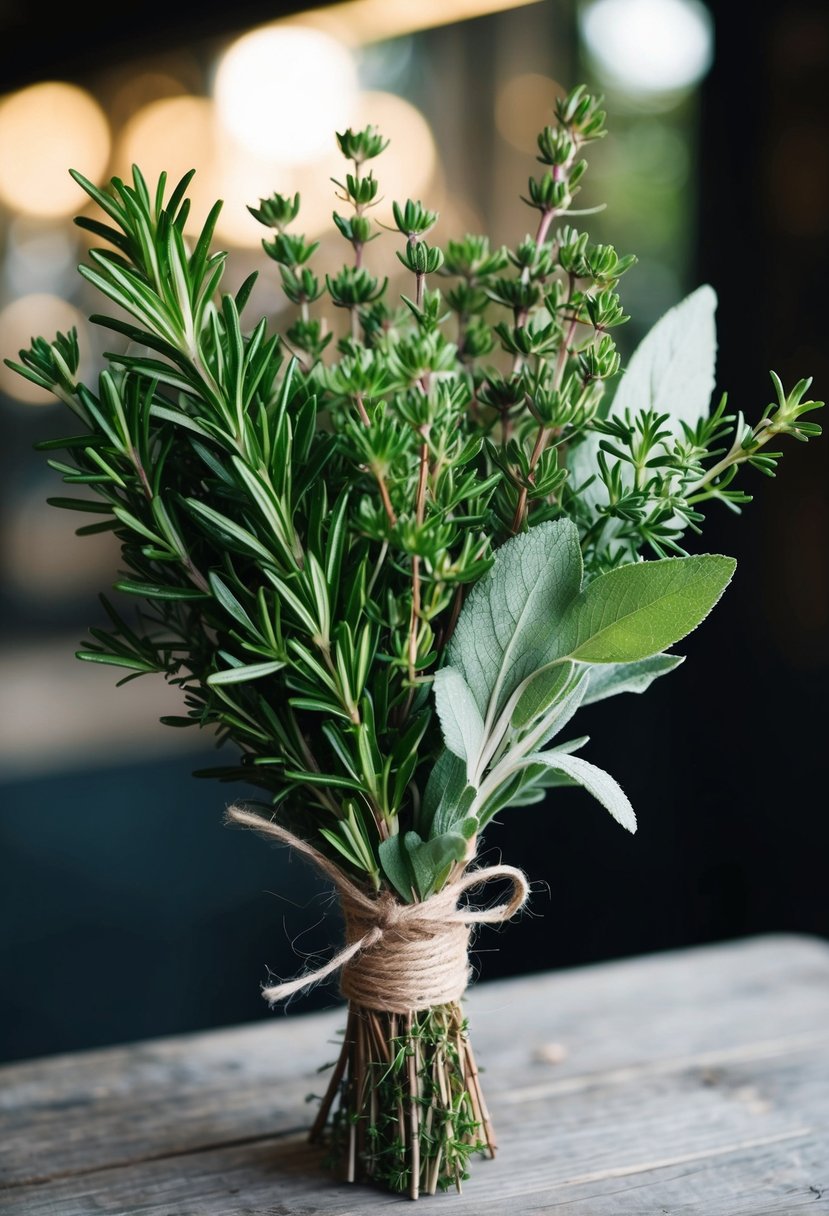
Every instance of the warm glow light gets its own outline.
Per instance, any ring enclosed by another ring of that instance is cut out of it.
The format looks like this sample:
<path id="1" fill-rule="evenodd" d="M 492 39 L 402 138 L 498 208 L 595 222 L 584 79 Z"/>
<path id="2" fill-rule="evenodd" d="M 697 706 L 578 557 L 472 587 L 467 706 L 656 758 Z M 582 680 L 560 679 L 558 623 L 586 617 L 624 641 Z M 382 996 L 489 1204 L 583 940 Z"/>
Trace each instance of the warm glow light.
<path id="1" fill-rule="evenodd" d="M 341 129 L 342 117 L 352 107 L 357 88 L 356 68 L 348 49 L 323 31 L 280 23 L 261 27 L 236 40 L 226 51 L 218 66 L 214 91 L 219 119 L 235 140 L 247 150 L 285 164 L 295 165 L 312 162 L 326 151 L 335 129 Z"/>
<path id="2" fill-rule="evenodd" d="M 709 10 L 698 0 L 596 0 L 581 13 L 581 25 L 584 41 L 597 66 L 608 82 L 635 94 L 669 93 L 687 88 L 697 82 L 710 67 L 713 53 L 713 27 Z"/>
<path id="3" fill-rule="evenodd" d="M 44 224 L 42 220 L 19 216 L 10 223 L 7 233 L 4 272 L 5 285 L 11 297 L 34 292 L 60 293 L 64 289 L 76 284 L 76 266 L 78 258 L 78 243 L 73 229 L 68 225 Z"/>
<path id="4" fill-rule="evenodd" d="M 269 197 L 276 192 L 287 194 L 295 192 L 294 171 L 273 164 L 271 160 L 254 154 L 226 139 L 219 143 L 210 183 L 215 198 L 223 198 L 223 207 L 216 226 L 216 234 L 219 239 L 240 247 L 258 248 L 262 240 L 270 238 L 273 234 L 259 223 L 248 211 L 248 205 L 257 206 L 261 198 Z M 305 197 L 300 218 L 294 226 L 296 232 L 307 232 Z M 330 183 L 326 174 L 321 172 L 315 177 L 315 187 L 326 190 Z"/>
<path id="5" fill-rule="evenodd" d="M 269 233 L 250 215 L 246 207 L 276 192 L 286 195 L 301 193 L 301 209 L 293 230 L 315 238 L 333 229 L 332 211 L 348 209 L 337 199 L 332 177 L 341 178 L 348 168 L 337 146 L 332 127 L 325 153 L 312 163 L 290 168 L 275 166 L 271 161 L 251 154 L 226 141 L 219 145 L 212 184 L 216 197 L 222 197 L 225 204 L 217 226 L 217 236 L 238 245 L 256 248 Z M 371 166 L 381 184 L 382 201 L 369 214 L 387 224 L 392 222 L 391 201 L 419 196 L 430 183 L 436 168 L 436 147 L 430 128 L 421 111 L 404 99 L 386 92 L 361 93 L 337 127 L 360 129 L 372 123 L 391 143 Z"/>
<path id="6" fill-rule="evenodd" d="M 219 154 L 213 103 L 207 98 L 181 96 L 154 101 L 139 111 L 125 126 L 116 151 L 116 165 L 120 174 L 127 175 L 133 164 L 137 164 L 153 189 L 161 172 L 166 170 L 170 191 L 187 171 L 197 170 L 187 190 L 193 204 L 188 224 L 188 232 L 199 230 L 216 198 L 216 166 Z"/>
<path id="7" fill-rule="evenodd" d="M 65 333 L 74 326 L 78 329 L 82 348 L 85 325 L 83 315 L 68 302 L 54 295 L 37 293 L 27 295 L 11 302 L 0 313 L 0 356 L 18 361 L 18 352 L 31 346 L 33 336 L 41 334 L 51 339 L 58 331 Z M 4 363 L 0 363 L 0 390 L 19 401 L 29 404 L 44 404 L 56 401 L 50 392 L 33 384 L 8 368 Z"/>
<path id="8" fill-rule="evenodd" d="M 89 93 L 73 85 L 60 82 L 43 82 L 19 91 L 0 102 L 0 198 L 15 210 L 39 217 L 61 217 L 79 209 L 86 197 L 69 175 L 68 168 L 75 168 L 95 182 L 101 178 L 106 168 L 110 147 L 109 127 L 101 108 Z"/>
<path id="9" fill-rule="evenodd" d="M 248 212 L 247 207 L 278 190 L 285 192 L 285 170 L 274 166 L 272 160 L 256 156 L 232 140 L 216 119 L 215 104 L 211 99 L 186 96 L 158 100 L 141 109 L 126 126 L 117 151 L 116 162 L 121 173 L 128 173 L 132 164 L 138 164 L 153 187 L 161 171 L 168 171 L 169 190 L 191 168 L 197 170 L 187 191 L 193 205 L 185 228 L 189 235 L 197 234 L 216 199 L 222 199 L 223 207 L 216 228 L 217 239 L 242 247 L 257 247 L 267 233 Z"/>
<path id="10" fill-rule="evenodd" d="M 395 94 L 378 91 L 362 93 L 351 125 L 357 129 L 373 124 L 391 143 L 372 165 L 380 182 L 381 202 L 368 214 L 384 223 L 393 224 L 391 205 L 394 200 L 403 201 L 408 197 L 418 200 L 429 185 L 437 166 L 437 150 L 431 129 L 425 117 L 412 103 Z M 341 175 L 343 162 L 341 156 L 337 176 Z"/>
<path id="11" fill-rule="evenodd" d="M 119 129 L 142 109 L 155 102 L 185 95 L 191 91 L 184 82 L 189 73 L 182 69 L 181 78 L 166 71 L 151 71 L 134 74 L 125 74 L 118 84 L 109 102 L 108 109 L 114 128 Z"/>
<path id="12" fill-rule="evenodd" d="M 507 141 L 520 151 L 527 154 L 537 153 L 536 133 L 544 126 L 552 122 L 554 105 L 557 98 L 564 95 L 565 90 L 550 77 L 533 73 L 512 77 L 498 91 L 495 106 L 495 118 L 498 131 Z"/>
<path id="13" fill-rule="evenodd" d="M 33 599 L 41 600 L 65 601 L 74 594 L 84 594 L 103 580 L 108 584 L 118 567 L 119 543 L 110 531 L 94 536 L 77 537 L 74 533 L 79 521 L 68 512 L 54 509 L 45 501 L 48 495 L 55 492 L 85 496 L 84 487 L 73 486 L 63 489 L 54 475 L 47 480 L 37 481 L 16 494 L 13 509 L 9 511 L 0 531 L 0 543 L 5 573 L 14 589 Z"/>
<path id="14" fill-rule="evenodd" d="M 347 0 L 304 13 L 300 19 L 305 24 L 329 30 L 348 45 L 355 45 L 383 41 L 418 31 L 442 26 L 534 4 L 541 0 L 417 0 L 417 4 L 411 0 Z"/>
<path id="15" fill-rule="evenodd" d="M 315 237 L 332 228 L 332 213 L 339 205 L 331 177 L 340 177 L 348 169 L 336 145 L 335 130 L 375 125 L 391 143 L 375 164 L 383 200 L 371 215 L 391 224 L 391 200 L 419 196 L 432 179 L 436 165 L 436 148 L 430 127 L 421 112 L 404 98 L 385 92 L 366 92 L 349 99 L 329 126 L 324 147 L 310 164 L 281 165 L 264 156 L 255 154 L 229 136 L 216 119 L 215 104 L 206 98 L 179 97 L 156 101 L 138 112 L 126 127 L 117 149 L 116 166 L 125 175 L 133 164 L 138 164 L 153 188 L 160 172 L 166 169 L 171 186 L 190 168 L 197 169 L 188 191 L 193 204 L 187 230 L 190 235 L 199 230 L 216 198 L 224 201 L 216 229 L 217 239 L 241 247 L 257 248 L 268 233 L 246 209 L 277 192 L 287 195 L 299 191 L 302 199 L 300 215 L 294 230 Z"/>

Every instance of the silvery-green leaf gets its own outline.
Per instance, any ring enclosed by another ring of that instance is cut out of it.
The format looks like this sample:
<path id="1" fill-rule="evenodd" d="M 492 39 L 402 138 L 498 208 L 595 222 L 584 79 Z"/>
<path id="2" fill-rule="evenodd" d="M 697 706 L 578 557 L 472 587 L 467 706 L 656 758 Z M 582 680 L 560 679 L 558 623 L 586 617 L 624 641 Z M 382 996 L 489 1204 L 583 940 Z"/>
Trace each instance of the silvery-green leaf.
<path id="1" fill-rule="evenodd" d="M 704 284 L 666 313 L 652 328 L 634 352 L 611 405 L 610 413 L 617 416 L 627 410 L 636 413 L 646 409 L 669 414 L 668 424 L 678 437 L 682 435 L 681 422 L 693 426 L 708 414 L 714 384 L 717 346 L 715 320 L 717 297 L 712 287 Z"/>
<path id="2" fill-rule="evenodd" d="M 570 520 L 558 520 L 541 524 L 509 540 L 497 550 L 492 568 L 473 588 L 461 612 L 447 655 L 447 662 L 461 672 L 484 718 L 490 708 L 490 721 L 517 686 L 543 663 L 546 649 L 568 603 L 577 595 L 583 573 L 578 531 Z"/>
<path id="3" fill-rule="evenodd" d="M 522 730 L 539 717 L 549 711 L 552 707 L 566 692 L 573 673 L 574 663 L 564 662 L 542 668 L 527 679 L 526 684 L 514 708 L 510 723 L 514 730 Z"/>
<path id="4" fill-rule="evenodd" d="M 571 675 L 570 686 L 565 694 L 545 717 L 541 719 L 531 733 L 535 737 L 534 748 L 540 748 L 561 732 L 567 726 L 583 703 L 583 698 L 589 686 L 589 671 L 582 668 Z"/>
<path id="5" fill-rule="evenodd" d="M 467 783 L 466 764 L 445 747 L 431 770 L 415 825 L 424 839 L 439 835 L 454 829 L 463 821 L 474 798 L 475 789 Z"/>
<path id="6" fill-rule="evenodd" d="M 454 865 L 465 856 L 468 842 L 460 832 L 445 833 L 438 837 L 424 841 L 415 830 L 390 837 L 379 845 L 379 855 L 384 874 L 392 885 L 406 902 L 412 902 L 414 892 L 421 899 L 425 899 L 442 885 Z"/>
<path id="7" fill-rule="evenodd" d="M 452 666 L 445 666 L 435 674 L 433 685 L 435 701 L 445 744 L 453 754 L 466 761 L 469 767 L 473 766 L 480 754 L 484 739 L 484 723 L 481 713 L 469 688 L 460 672 Z"/>
<path id="8" fill-rule="evenodd" d="M 736 565 L 734 559 L 720 555 L 697 555 L 684 558 L 669 558 L 621 566 L 597 578 L 571 603 L 556 642 L 562 656 L 589 663 L 627 663 L 655 655 L 685 636 L 699 625 L 719 599 L 732 576 Z"/>
<path id="9" fill-rule="evenodd" d="M 549 768 L 546 764 L 529 764 L 522 772 L 524 779 L 518 792 L 509 798 L 509 806 L 529 805 L 542 800 L 549 789 L 563 787 L 571 787 L 578 784 L 575 780 L 559 770 Z M 590 740 L 588 735 L 558 745 L 554 750 L 558 754 L 570 754 L 580 749 Z"/>
<path id="10" fill-rule="evenodd" d="M 624 692 L 643 693 L 655 679 L 672 671 L 684 661 L 684 656 L 665 654 L 657 654 L 652 657 L 629 663 L 593 664 L 589 665 L 589 682 L 582 704 L 587 705 Z"/>
<path id="11" fill-rule="evenodd" d="M 415 881 L 409 854 L 406 850 L 402 835 L 396 834 L 381 842 L 378 848 L 378 854 L 383 873 L 388 881 L 406 903 L 413 902 L 413 896 Z"/>
<path id="12" fill-rule="evenodd" d="M 404 843 L 419 897 L 425 899 L 442 885 L 454 865 L 463 859 L 466 853 L 468 842 L 460 832 L 451 832 L 423 841 L 416 831 L 407 831 L 404 837 Z"/>
<path id="13" fill-rule="evenodd" d="M 603 770 L 581 758 L 557 749 L 546 753 L 537 753 L 527 759 L 534 764 L 543 764 L 572 778 L 602 804 L 619 823 L 632 833 L 636 831 L 637 824 L 633 807 L 618 782 Z"/>

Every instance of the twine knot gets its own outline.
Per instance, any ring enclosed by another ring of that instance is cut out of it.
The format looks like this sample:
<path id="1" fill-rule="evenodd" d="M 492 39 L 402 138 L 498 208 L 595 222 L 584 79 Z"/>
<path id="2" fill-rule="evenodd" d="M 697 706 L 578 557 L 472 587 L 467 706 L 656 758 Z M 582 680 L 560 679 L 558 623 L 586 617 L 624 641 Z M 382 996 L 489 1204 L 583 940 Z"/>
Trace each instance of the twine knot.
<path id="1" fill-rule="evenodd" d="M 353 883 L 312 845 L 276 824 L 235 805 L 226 812 L 231 821 L 249 826 L 296 848 L 310 858 L 338 889 L 345 919 L 346 945 L 327 963 L 294 979 L 264 988 L 263 995 L 272 1005 L 340 970 L 340 990 L 346 998 L 366 1008 L 405 1013 L 459 1001 L 469 982 L 468 946 L 474 924 L 505 922 L 524 905 L 530 889 L 523 871 L 505 864 L 469 871 L 424 901 L 405 904 L 386 891 L 372 898 Z M 459 898 L 473 887 L 497 879 L 509 879 L 513 889 L 508 901 L 491 908 L 459 907 Z"/>

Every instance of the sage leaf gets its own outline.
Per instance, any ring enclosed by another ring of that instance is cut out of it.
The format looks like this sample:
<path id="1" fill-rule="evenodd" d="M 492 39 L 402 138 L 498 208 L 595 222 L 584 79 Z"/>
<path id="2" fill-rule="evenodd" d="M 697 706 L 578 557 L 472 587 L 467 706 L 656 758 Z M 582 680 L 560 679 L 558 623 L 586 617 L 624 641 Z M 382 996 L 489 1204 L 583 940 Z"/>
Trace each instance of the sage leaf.
<path id="1" fill-rule="evenodd" d="M 511 726 L 517 730 L 523 729 L 535 720 L 548 712 L 568 689 L 575 666 L 571 661 L 548 665 L 541 669 L 526 681 L 526 686 L 516 704 L 511 717 Z"/>
<path id="2" fill-rule="evenodd" d="M 692 427 L 707 415 L 715 383 L 715 369 L 717 345 L 715 319 L 717 296 L 711 285 L 702 285 L 660 318 L 635 350 L 613 400 L 610 412 L 617 415 L 627 410 L 636 413 L 646 409 L 669 415 L 667 424 L 678 437 L 682 436 L 681 422 Z"/>
<path id="3" fill-rule="evenodd" d="M 637 826 L 635 814 L 632 805 L 618 782 L 605 771 L 577 756 L 568 754 L 561 750 L 556 749 L 549 752 L 537 753 L 527 759 L 533 764 L 543 764 L 573 779 L 586 790 L 609 811 L 613 818 L 630 832 L 635 833 Z"/>
<path id="4" fill-rule="evenodd" d="M 452 753 L 467 762 L 468 770 L 472 767 L 480 754 L 484 739 L 484 722 L 471 691 L 457 668 L 449 666 L 441 669 L 435 675 L 433 686 L 435 702 L 442 729 L 445 744 Z"/>
<path id="5" fill-rule="evenodd" d="M 551 710 L 537 722 L 530 733 L 534 741 L 533 748 L 540 748 L 557 735 L 567 726 L 583 703 L 583 698 L 589 685 L 589 670 L 581 669 L 574 672 L 562 695 Z"/>
<path id="6" fill-rule="evenodd" d="M 424 899 L 443 884 L 452 866 L 464 858 L 467 847 L 467 840 L 460 832 L 445 833 L 426 841 L 422 840 L 416 831 L 407 831 L 404 837 L 404 842 L 419 898 Z"/>
<path id="7" fill-rule="evenodd" d="M 659 677 L 674 670 L 686 660 L 683 655 L 659 654 L 645 659 L 627 663 L 590 665 L 588 688 L 581 704 L 587 705 L 624 692 L 642 693 Z"/>
<path id="8" fill-rule="evenodd" d="M 684 558 L 669 558 L 621 566 L 595 579 L 570 605 L 557 643 L 562 655 L 587 663 L 631 662 L 655 655 L 684 637 L 699 625 L 719 599 L 732 576 L 736 565 L 734 559 L 719 555 L 698 555 Z"/>
<path id="9" fill-rule="evenodd" d="M 381 842 L 378 847 L 378 854 L 381 867 L 386 878 L 405 903 L 413 902 L 415 882 L 408 854 L 401 834 L 396 834 Z"/>
<path id="10" fill-rule="evenodd" d="M 475 797 L 475 790 L 467 781 L 466 764 L 445 747 L 432 768 L 426 786 L 416 825 L 423 838 L 429 838 L 453 829 L 464 820 Z"/>
<path id="11" fill-rule="evenodd" d="M 465 856 L 468 840 L 459 832 L 446 833 L 426 841 L 414 830 L 390 837 L 381 843 L 378 850 L 381 866 L 387 878 L 406 902 L 412 902 L 414 895 L 424 900 L 442 885 L 452 867 Z"/>
<path id="12" fill-rule="evenodd" d="M 492 569 L 475 584 L 463 608 L 447 652 L 447 662 L 461 672 L 481 712 L 490 724 L 504 702 L 523 680 L 544 663 L 551 636 L 568 603 L 577 595 L 583 574 L 578 529 L 569 519 L 544 522 L 504 543 L 496 552 Z"/>

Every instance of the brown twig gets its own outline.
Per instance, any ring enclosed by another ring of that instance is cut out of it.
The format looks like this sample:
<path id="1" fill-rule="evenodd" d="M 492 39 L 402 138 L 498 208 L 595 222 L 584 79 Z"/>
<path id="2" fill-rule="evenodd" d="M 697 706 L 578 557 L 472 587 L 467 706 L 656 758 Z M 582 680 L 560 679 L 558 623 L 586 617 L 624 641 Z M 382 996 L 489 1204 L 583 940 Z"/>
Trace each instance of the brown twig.
<path id="1" fill-rule="evenodd" d="M 340 1053 L 318 1112 L 309 1133 L 309 1140 L 313 1143 L 318 1141 L 322 1134 L 334 1099 L 341 1083 L 346 1067 L 350 1050 L 350 1044 L 354 1028 L 354 1014 L 350 1008 L 348 1016 L 344 1038 Z"/>
<path id="2" fill-rule="evenodd" d="M 480 1083 L 479 1073 L 470 1040 L 467 1036 L 463 1036 L 462 1042 L 468 1070 L 467 1075 L 469 1082 L 469 1092 L 473 1100 L 476 1118 L 483 1125 L 487 1147 L 490 1157 L 494 1157 L 497 1149 L 497 1142 Z"/>
<path id="3" fill-rule="evenodd" d="M 397 520 L 391 501 L 388 489 L 383 475 L 374 464 L 369 466 L 378 486 L 385 513 L 391 527 L 396 526 Z M 356 394 L 354 398 L 358 413 L 364 426 L 370 427 L 371 421 L 368 414 L 361 394 Z"/>
<path id="4" fill-rule="evenodd" d="M 558 352 L 555 365 L 552 385 L 554 392 L 560 388 L 568 356 L 578 322 L 576 315 L 571 320 L 567 334 Z M 556 429 L 542 422 L 539 425 L 529 464 L 528 480 L 532 481 L 534 471 L 550 437 Z M 526 512 L 528 493 L 527 486 L 521 486 L 511 526 L 511 533 L 516 534 L 522 525 Z"/>
<path id="5" fill-rule="evenodd" d="M 419 1082 L 414 1042 L 412 1034 L 412 1014 L 407 1014 L 406 1019 L 407 1059 L 409 1094 L 409 1113 L 411 1144 L 410 1149 L 410 1198 L 414 1200 L 419 1199 L 420 1185 L 420 1134 L 418 1101 L 419 1093 Z"/>
<path id="6" fill-rule="evenodd" d="M 373 466 L 372 471 L 377 482 L 385 512 L 391 528 L 396 526 L 397 520 L 391 501 L 387 486 L 383 477 Z"/>

